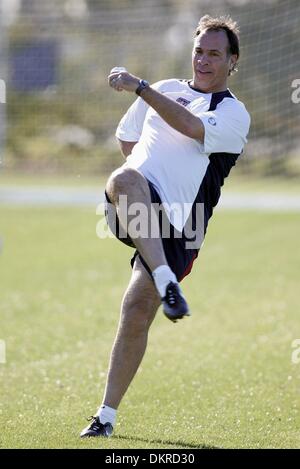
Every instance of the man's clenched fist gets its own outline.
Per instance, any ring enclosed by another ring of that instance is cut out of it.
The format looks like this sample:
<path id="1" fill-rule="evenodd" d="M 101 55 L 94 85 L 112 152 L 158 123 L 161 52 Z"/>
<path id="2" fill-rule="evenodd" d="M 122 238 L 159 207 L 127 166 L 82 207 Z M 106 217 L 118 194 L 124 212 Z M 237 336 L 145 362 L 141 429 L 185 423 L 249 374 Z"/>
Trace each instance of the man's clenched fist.
<path id="1" fill-rule="evenodd" d="M 114 67 L 111 71 L 108 77 L 108 82 L 111 87 L 117 91 L 122 91 L 124 90 L 130 92 L 135 92 L 138 87 L 140 82 L 139 78 L 131 74 L 123 67 Z"/>

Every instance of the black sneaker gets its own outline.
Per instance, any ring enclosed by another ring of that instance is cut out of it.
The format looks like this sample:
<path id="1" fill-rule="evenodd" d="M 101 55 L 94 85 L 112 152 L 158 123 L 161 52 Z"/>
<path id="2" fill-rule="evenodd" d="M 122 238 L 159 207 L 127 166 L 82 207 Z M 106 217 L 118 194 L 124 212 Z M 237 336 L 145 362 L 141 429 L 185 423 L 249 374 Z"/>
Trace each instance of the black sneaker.
<path id="1" fill-rule="evenodd" d="M 177 320 L 190 315 L 188 306 L 185 299 L 182 294 L 178 284 L 171 282 L 166 286 L 166 295 L 162 298 L 163 310 L 167 318 L 174 322 L 177 322 Z"/>
<path id="2" fill-rule="evenodd" d="M 90 437 L 98 437 L 100 436 L 105 437 L 109 437 L 113 434 L 113 429 L 112 425 L 108 422 L 104 424 L 101 423 L 98 416 L 92 416 L 86 420 L 91 421 L 91 422 L 88 427 L 87 427 L 81 432 L 80 436 L 81 438 Z"/>

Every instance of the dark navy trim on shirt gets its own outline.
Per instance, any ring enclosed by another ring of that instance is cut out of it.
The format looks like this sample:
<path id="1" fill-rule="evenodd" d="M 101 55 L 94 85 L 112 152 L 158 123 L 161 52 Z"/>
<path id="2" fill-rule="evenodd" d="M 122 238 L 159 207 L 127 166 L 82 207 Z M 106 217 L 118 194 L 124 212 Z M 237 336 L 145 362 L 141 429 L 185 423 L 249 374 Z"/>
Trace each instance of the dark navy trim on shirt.
<path id="1" fill-rule="evenodd" d="M 235 99 L 228 89 L 227 90 L 219 92 L 213 93 L 212 94 L 210 105 L 208 111 L 214 111 L 219 103 L 225 98 L 227 97 L 230 98 Z"/>
<path id="2" fill-rule="evenodd" d="M 198 192 L 193 204 L 190 216 L 193 230 L 198 230 L 197 222 L 200 223 L 197 219 L 197 204 L 204 204 L 203 211 L 201 210 L 203 214 L 203 225 L 202 227 L 204 236 L 206 232 L 209 220 L 213 214 L 213 210 L 219 200 L 221 193 L 221 188 L 224 183 L 224 179 L 229 175 L 230 171 L 235 164 L 240 154 L 222 153 L 212 153 L 209 157 L 209 163 L 204 177 L 202 181 Z"/>
<path id="3" fill-rule="evenodd" d="M 209 163 L 201 183 L 191 211 L 193 229 L 196 229 L 197 215 L 196 216 L 197 203 L 201 203 L 204 204 L 204 214 L 203 225 L 204 234 L 206 233 L 208 222 L 212 215 L 214 207 L 217 205 L 221 194 L 221 188 L 224 184 L 224 180 L 229 174 L 231 169 L 235 165 L 240 153 L 233 153 L 219 152 L 209 154 Z M 214 111 L 224 98 L 230 98 L 235 99 L 228 89 L 221 92 L 213 93 L 211 99 L 208 111 Z"/>

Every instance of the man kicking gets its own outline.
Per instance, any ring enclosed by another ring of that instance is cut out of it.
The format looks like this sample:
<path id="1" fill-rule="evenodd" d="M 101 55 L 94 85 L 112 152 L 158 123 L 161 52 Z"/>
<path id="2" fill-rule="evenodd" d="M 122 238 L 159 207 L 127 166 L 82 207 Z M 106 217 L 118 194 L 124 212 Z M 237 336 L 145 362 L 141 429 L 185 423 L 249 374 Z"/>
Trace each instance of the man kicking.
<path id="1" fill-rule="evenodd" d="M 167 79 L 153 85 L 125 71 L 113 70 L 107 80 L 114 90 L 135 93 L 139 96 L 121 120 L 116 133 L 126 163 L 111 174 L 106 187 L 106 198 L 109 210 L 113 207 L 117 213 L 116 234 L 121 239 L 120 230 L 125 231 L 127 237 L 123 240 L 136 248 L 132 261 L 133 273 L 122 302 L 120 322 L 112 350 L 106 385 L 102 404 L 88 426 L 81 433 L 81 437 L 111 436 L 115 424 L 117 409 L 141 362 L 146 349 L 149 328 L 161 303 L 166 316 L 174 322 L 189 314 L 188 307 L 178 283 L 191 271 L 193 263 L 201 246 L 201 242 L 190 243 L 186 228 L 196 228 L 205 234 L 208 222 L 219 199 L 221 187 L 244 147 L 250 124 L 250 117 L 244 106 L 227 87 L 228 78 L 236 68 L 239 52 L 239 38 L 236 23 L 230 18 L 213 18 L 207 15 L 201 18 L 196 30 L 192 55 L 192 80 Z M 142 236 L 130 227 L 130 207 L 137 202 L 147 209 L 145 213 L 151 214 L 151 230 L 160 232 L 161 236 Z M 151 209 L 154 204 L 164 205 L 164 216 Z M 203 207 L 201 226 L 197 226 L 197 206 Z M 170 228 L 168 236 L 163 236 L 163 219 L 167 219 Z M 121 201 L 126 196 L 126 207 Z M 178 210 L 171 210 L 175 203 Z"/>

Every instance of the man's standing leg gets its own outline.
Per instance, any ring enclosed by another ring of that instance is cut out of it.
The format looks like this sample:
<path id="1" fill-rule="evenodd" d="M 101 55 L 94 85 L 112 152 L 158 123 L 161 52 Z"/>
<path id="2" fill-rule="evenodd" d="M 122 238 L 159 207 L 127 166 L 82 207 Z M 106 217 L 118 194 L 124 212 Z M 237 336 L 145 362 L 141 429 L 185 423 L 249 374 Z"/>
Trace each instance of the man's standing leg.
<path id="1" fill-rule="evenodd" d="M 109 436 L 112 432 L 116 417 L 116 411 L 143 358 L 146 349 L 149 329 L 160 304 L 160 299 L 153 282 L 151 278 L 137 256 L 134 266 L 130 283 L 124 295 L 121 307 L 120 321 L 111 354 L 110 362 L 104 396 L 102 403 L 92 423 L 82 431 L 81 437 L 96 436 Z"/>

